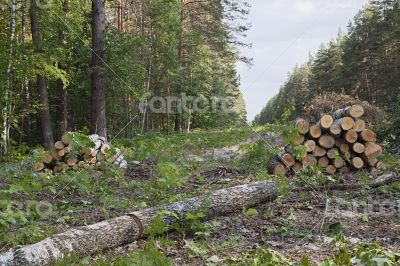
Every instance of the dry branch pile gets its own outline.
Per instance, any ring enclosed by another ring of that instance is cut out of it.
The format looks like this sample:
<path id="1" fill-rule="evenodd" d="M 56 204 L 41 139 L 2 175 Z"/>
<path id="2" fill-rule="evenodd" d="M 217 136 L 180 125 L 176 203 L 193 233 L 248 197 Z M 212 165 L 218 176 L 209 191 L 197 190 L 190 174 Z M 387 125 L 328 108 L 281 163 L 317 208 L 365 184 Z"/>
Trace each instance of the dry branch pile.
<path id="1" fill-rule="evenodd" d="M 78 145 L 74 138 L 77 133 L 67 133 L 62 136 L 61 140 L 56 142 L 52 151 L 48 151 L 43 154 L 41 161 L 37 162 L 34 166 L 35 172 L 51 172 L 53 173 L 64 172 L 70 169 L 78 170 L 78 169 L 87 167 L 90 165 L 95 165 L 99 166 L 102 162 L 119 165 L 123 173 L 127 169 L 128 165 L 121 150 L 117 148 L 112 147 L 112 145 L 106 141 L 106 139 L 97 135 L 90 135 L 84 145 L 80 144 Z"/>
<path id="2" fill-rule="evenodd" d="M 293 145 L 289 145 L 284 149 L 286 150 L 270 161 L 269 170 L 270 174 L 285 176 L 291 171 L 297 172 L 304 166 L 321 166 L 327 174 L 334 174 L 338 172 L 343 174 L 348 173 L 352 170 L 359 170 L 365 168 L 374 168 L 381 169 L 387 166 L 377 159 L 383 152 L 382 147 L 376 143 L 376 134 L 371 130 L 366 127 L 365 121 L 360 118 L 364 116 L 365 111 L 362 105 L 353 105 L 336 111 L 330 115 L 323 115 L 318 122 L 313 125 L 308 121 L 304 119 L 298 119 L 295 125 L 301 136 L 293 140 Z M 300 153 L 301 160 L 298 153 L 293 153 L 297 145 L 305 145 L 306 152 Z"/>

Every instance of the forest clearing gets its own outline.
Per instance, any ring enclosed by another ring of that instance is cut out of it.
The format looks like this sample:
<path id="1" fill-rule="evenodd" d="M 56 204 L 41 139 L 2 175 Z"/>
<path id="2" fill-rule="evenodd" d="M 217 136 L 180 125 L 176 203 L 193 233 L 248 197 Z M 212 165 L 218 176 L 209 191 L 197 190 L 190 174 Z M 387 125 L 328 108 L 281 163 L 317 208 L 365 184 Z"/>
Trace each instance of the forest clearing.
<path id="1" fill-rule="evenodd" d="M 241 49 L 251 47 L 245 34 L 250 30 L 251 4 L 260 4 L 250 0 L 103 0 L 77 1 L 0 0 L 0 105 L 0 265 L 259 265 L 340 266 L 344 265 L 393 266 L 400 265 L 400 80 L 400 10 L 398 0 L 371 1 L 361 8 L 344 32 L 309 56 L 309 61 L 294 68 L 275 96 L 261 95 L 265 107 L 250 121 L 249 106 L 256 104 L 245 100 L 245 90 L 237 65 L 253 66 L 253 59 L 244 55 Z"/>

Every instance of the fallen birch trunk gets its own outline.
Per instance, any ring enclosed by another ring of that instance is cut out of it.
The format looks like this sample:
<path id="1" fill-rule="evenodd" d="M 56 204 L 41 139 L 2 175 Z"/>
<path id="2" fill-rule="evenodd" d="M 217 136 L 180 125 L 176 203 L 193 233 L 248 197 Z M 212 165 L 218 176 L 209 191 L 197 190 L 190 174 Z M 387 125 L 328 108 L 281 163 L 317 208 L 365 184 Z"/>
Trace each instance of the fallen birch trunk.
<path id="1" fill-rule="evenodd" d="M 251 207 L 274 200 L 277 196 L 278 190 L 277 186 L 273 182 L 265 181 L 255 183 L 216 191 L 208 196 L 197 197 L 169 205 L 150 208 L 140 211 L 134 212 L 128 215 L 108 220 L 92 225 L 75 228 L 60 234 L 55 235 L 38 243 L 11 250 L 5 253 L 0 254 L 0 265 L 14 266 L 15 265 L 53 265 L 58 260 L 73 252 L 82 258 L 109 249 L 125 245 L 141 238 L 148 225 L 159 215 L 160 211 L 167 211 L 177 215 L 164 215 L 163 218 L 168 224 L 182 222 L 186 213 L 192 213 L 203 212 L 208 219 L 236 211 Z"/>

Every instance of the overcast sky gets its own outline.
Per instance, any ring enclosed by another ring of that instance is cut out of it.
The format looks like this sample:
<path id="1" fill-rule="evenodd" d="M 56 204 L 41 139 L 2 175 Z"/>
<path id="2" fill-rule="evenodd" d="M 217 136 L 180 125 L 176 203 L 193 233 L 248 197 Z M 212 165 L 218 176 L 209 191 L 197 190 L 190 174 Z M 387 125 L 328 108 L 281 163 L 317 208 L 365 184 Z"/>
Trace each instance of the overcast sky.
<path id="1" fill-rule="evenodd" d="M 309 52 L 316 53 L 321 43 L 325 43 L 336 37 L 339 29 L 345 31 L 349 22 L 360 9 L 366 4 L 369 0 L 249 0 L 252 6 L 249 21 L 253 26 L 248 33 L 247 41 L 253 44 L 251 49 L 243 48 L 241 53 L 254 59 L 254 66 L 250 68 L 240 63 L 238 69 L 241 79 L 241 89 L 245 98 L 248 114 L 248 120 L 252 121 L 255 116 L 278 91 L 280 86 L 285 82 L 288 72 L 292 70 L 296 63 L 301 64 L 307 61 Z"/>

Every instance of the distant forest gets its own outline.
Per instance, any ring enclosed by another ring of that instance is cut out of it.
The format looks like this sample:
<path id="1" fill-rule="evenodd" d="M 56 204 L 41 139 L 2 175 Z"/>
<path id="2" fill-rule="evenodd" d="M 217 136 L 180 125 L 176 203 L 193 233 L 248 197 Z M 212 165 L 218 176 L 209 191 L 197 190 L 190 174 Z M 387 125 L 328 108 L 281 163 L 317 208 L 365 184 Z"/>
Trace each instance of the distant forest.
<path id="1" fill-rule="evenodd" d="M 330 41 L 327 45 L 323 45 L 315 55 L 311 55 L 308 62 L 295 68 L 289 75 L 287 80 L 275 97 L 270 100 L 262 111 L 255 119 L 255 124 L 262 124 L 271 123 L 279 119 L 286 108 L 294 106 L 293 118 L 302 116 L 306 108 L 315 101 L 315 97 L 323 93 L 332 92 L 339 94 L 345 94 L 384 109 L 392 119 L 395 129 L 392 133 L 399 134 L 400 132 L 398 124 L 400 112 L 400 9 L 397 1 L 389 0 L 382 1 L 372 1 L 354 17 L 353 21 L 348 25 L 348 34 L 343 34 L 340 30 L 336 39 Z"/>

